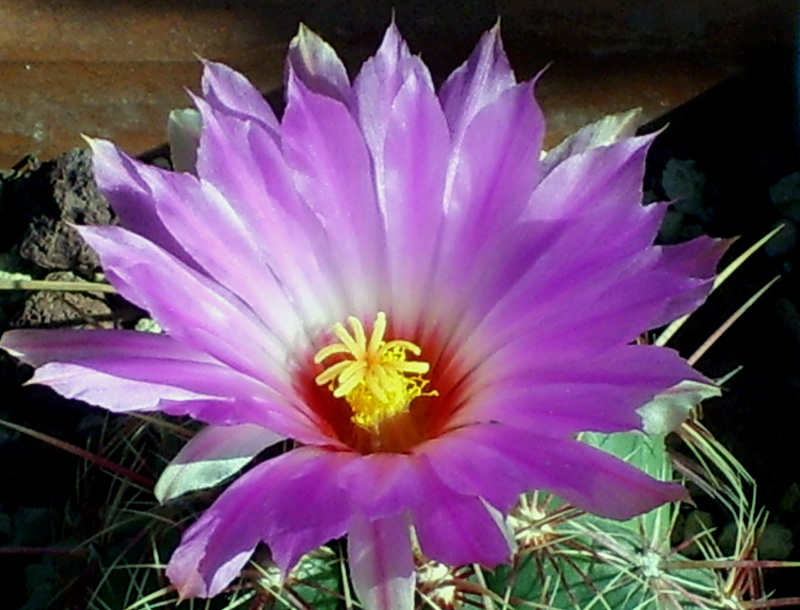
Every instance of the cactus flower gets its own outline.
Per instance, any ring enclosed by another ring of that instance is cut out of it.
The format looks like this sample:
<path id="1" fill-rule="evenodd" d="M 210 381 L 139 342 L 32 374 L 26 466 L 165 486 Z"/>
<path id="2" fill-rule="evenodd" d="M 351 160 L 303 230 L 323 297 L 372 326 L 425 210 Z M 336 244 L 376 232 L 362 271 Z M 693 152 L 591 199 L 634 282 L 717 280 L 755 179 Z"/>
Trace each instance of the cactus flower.
<path id="1" fill-rule="evenodd" d="M 108 279 L 124 297 L 148 311 L 164 331 L 159 334 L 120 330 L 28 330 L 7 332 L 0 346 L 38 368 L 32 381 L 113 412 L 152 411 L 189 416 L 208 424 L 167 468 L 156 490 L 161 500 L 222 482 L 268 446 L 289 440 L 290 450 L 249 467 L 185 532 L 166 572 L 182 598 L 215 596 L 238 575 L 261 542 L 285 575 L 307 551 L 346 535 L 353 584 L 365 608 L 411 609 L 414 602 L 413 539 L 426 557 L 448 564 L 497 564 L 509 558 L 514 546 L 504 518 L 521 493 L 540 488 L 592 513 L 622 520 L 684 495 L 681 485 L 655 480 L 632 466 L 576 439 L 580 431 L 614 432 L 643 427 L 636 410 L 680 382 L 705 380 L 671 349 L 633 343 L 639 334 L 694 310 L 709 292 L 723 243 L 705 238 L 672 247 L 653 244 L 667 204 L 641 205 L 645 156 L 654 136 L 633 137 L 626 128 L 592 125 L 543 156 L 544 119 L 529 82 L 516 82 L 495 27 L 483 36 L 472 55 L 436 90 L 424 62 L 412 54 L 392 23 L 379 49 L 351 80 L 333 48 L 304 26 L 288 48 L 285 109 L 280 120 L 247 79 L 225 66 L 205 60 L 201 95 L 192 97 L 200 120 L 181 115 L 193 127 L 174 172 L 145 165 L 105 141 L 91 140 L 97 182 L 120 218 L 120 226 L 79 227 L 80 234 L 98 253 Z"/>

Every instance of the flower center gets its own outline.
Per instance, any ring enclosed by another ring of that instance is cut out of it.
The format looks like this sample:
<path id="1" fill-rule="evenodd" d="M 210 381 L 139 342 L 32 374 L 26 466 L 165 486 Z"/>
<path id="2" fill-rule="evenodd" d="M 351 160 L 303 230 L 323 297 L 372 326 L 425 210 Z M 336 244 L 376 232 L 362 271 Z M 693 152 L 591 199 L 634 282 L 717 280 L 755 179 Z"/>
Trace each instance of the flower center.
<path id="1" fill-rule="evenodd" d="M 331 365 L 315 378 L 316 385 L 327 386 L 335 398 L 344 398 L 352 409 L 351 421 L 361 427 L 375 430 L 385 420 L 408 410 L 412 401 L 421 396 L 437 396 L 438 392 L 425 389 L 429 382 L 421 376 L 430 370 L 429 363 L 422 361 L 411 361 L 407 359 L 409 353 L 417 357 L 421 355 L 421 348 L 410 341 L 400 340 L 384 341 L 387 323 L 385 312 L 379 312 L 376 317 L 371 334 L 368 341 L 361 321 L 351 315 L 347 320 L 352 330 L 352 334 L 339 322 L 332 327 L 332 332 L 342 342 L 332 344 L 319 350 L 313 359 L 316 365 L 333 356 L 342 356 L 339 361 Z"/>

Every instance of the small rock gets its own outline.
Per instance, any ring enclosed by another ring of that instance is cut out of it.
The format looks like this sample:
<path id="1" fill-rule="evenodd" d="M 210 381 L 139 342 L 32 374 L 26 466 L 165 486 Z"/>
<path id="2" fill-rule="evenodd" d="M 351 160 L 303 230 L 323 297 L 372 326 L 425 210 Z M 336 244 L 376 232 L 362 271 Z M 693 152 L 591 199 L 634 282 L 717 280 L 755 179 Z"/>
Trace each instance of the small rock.
<path id="1" fill-rule="evenodd" d="M 102 295 L 81 292 L 47 291 L 32 292 L 24 304 L 20 313 L 10 326 L 17 328 L 48 328 L 61 327 L 82 328 L 113 328 L 112 310 Z M 45 281 L 75 281 L 79 280 L 72 273 L 63 271 L 47 274 Z"/>
<path id="2" fill-rule="evenodd" d="M 771 258 L 780 258 L 788 256 L 795 250 L 797 243 L 797 228 L 794 222 L 785 219 L 783 229 L 776 234 L 764 247 L 764 252 Z"/>
<path id="3" fill-rule="evenodd" d="M 800 484 L 793 481 L 781 495 L 778 504 L 778 516 L 788 522 L 790 521 L 795 522 L 800 515 Z"/>
<path id="4" fill-rule="evenodd" d="M 690 540 L 697 539 L 705 535 L 713 526 L 713 517 L 709 512 L 697 510 L 694 510 L 687 515 L 684 527 L 683 538 L 685 542 Z M 682 553 L 688 557 L 692 557 L 700 554 L 700 547 L 694 541 L 683 549 Z"/>
<path id="5" fill-rule="evenodd" d="M 736 545 L 739 534 L 739 526 L 735 521 L 731 521 L 724 526 L 717 539 L 717 543 L 721 551 L 727 556 L 733 556 L 736 550 Z"/>
<path id="6" fill-rule="evenodd" d="M 69 224 L 111 224 L 116 219 L 107 201 L 98 191 L 93 178 L 90 153 L 82 149 L 74 149 L 49 162 L 37 166 L 6 185 L 3 194 L 3 204 L 0 216 L 0 250 L 9 250 L 18 242 L 20 256 L 44 269 L 53 270 L 71 270 L 87 276 L 100 266 L 96 255 Z"/>
<path id="7" fill-rule="evenodd" d="M 785 216 L 795 221 L 800 221 L 800 172 L 788 175 L 781 179 L 771 187 L 769 191 L 771 199 L 780 212 Z"/>
<path id="8" fill-rule="evenodd" d="M 800 343 L 800 311 L 789 299 L 781 298 L 776 300 L 775 307 L 778 317 L 782 325 L 789 335 L 798 343 Z"/>
<path id="9" fill-rule="evenodd" d="M 60 520 L 60 516 L 55 510 L 42 507 L 23 506 L 19 508 L 13 517 L 12 546 L 44 546 L 52 542 L 55 526 Z"/>
<path id="10" fill-rule="evenodd" d="M 662 178 L 662 185 L 666 195 L 670 200 L 674 200 L 674 206 L 680 213 L 701 217 L 704 211 L 704 193 L 707 183 L 705 175 L 697 169 L 694 160 L 670 159 L 665 167 Z"/>
<path id="11" fill-rule="evenodd" d="M 762 559 L 775 560 L 784 560 L 788 558 L 793 549 L 793 537 L 790 529 L 776 523 L 770 523 L 765 528 L 759 540 L 758 545 L 759 554 Z"/>

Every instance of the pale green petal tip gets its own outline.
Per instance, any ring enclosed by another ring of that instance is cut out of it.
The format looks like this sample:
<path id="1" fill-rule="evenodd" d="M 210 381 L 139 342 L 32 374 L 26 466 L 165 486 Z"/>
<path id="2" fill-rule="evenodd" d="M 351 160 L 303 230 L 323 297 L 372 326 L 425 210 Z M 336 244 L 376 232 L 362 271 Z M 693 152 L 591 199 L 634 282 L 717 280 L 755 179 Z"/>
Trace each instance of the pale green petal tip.
<path id="1" fill-rule="evenodd" d="M 303 57 L 307 57 L 314 52 L 315 49 L 325 48 L 332 49 L 319 34 L 301 22 L 298 27 L 298 31 L 294 38 L 290 42 L 289 49 L 299 49 Z"/>
<path id="2" fill-rule="evenodd" d="M 239 457 L 233 458 L 216 459 L 186 463 L 172 463 L 167 466 L 155 486 L 154 493 L 157 499 L 161 504 L 190 492 L 213 487 L 237 473 L 251 461 L 252 457 Z"/>
<path id="3" fill-rule="evenodd" d="M 718 386 L 711 384 L 694 381 L 684 381 L 663 393 L 658 395 L 651 401 L 639 408 L 637 412 L 642 418 L 643 428 L 646 433 L 655 436 L 667 434 L 678 430 L 696 405 L 709 398 L 721 396 L 721 392 Z"/>
<path id="4" fill-rule="evenodd" d="M 167 125 L 168 140 L 170 145 L 171 157 L 173 168 L 177 171 L 194 172 L 196 164 L 197 152 L 202 126 L 201 114 L 195 108 L 185 108 L 183 109 L 175 109 L 170 112 Z"/>

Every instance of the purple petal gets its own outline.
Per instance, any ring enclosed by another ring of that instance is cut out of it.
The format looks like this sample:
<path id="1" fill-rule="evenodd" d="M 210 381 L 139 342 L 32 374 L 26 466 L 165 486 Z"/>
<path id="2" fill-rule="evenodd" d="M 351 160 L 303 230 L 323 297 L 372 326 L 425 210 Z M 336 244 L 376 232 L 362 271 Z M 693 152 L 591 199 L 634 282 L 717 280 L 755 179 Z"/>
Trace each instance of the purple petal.
<path id="1" fill-rule="evenodd" d="M 148 239 L 180 260 L 189 265 L 196 265 L 164 226 L 155 209 L 156 202 L 149 185 L 150 177 L 167 172 L 132 159 L 107 140 L 86 139 L 92 150 L 93 168 L 94 176 L 100 190 L 108 199 L 122 226 Z"/>
<path id="2" fill-rule="evenodd" d="M 606 116 L 599 120 L 582 128 L 577 132 L 568 137 L 557 146 L 549 151 L 541 163 L 542 177 L 546 176 L 554 168 L 569 157 L 582 153 L 592 148 L 614 144 L 624 139 L 635 136 L 637 124 L 641 117 L 641 108 Z"/>
<path id="3" fill-rule="evenodd" d="M 619 278 L 610 273 L 596 280 L 605 283 L 604 290 L 595 291 L 588 287 L 583 292 L 572 291 L 560 294 L 571 306 L 556 320 L 556 302 L 538 304 L 539 320 L 543 327 L 533 328 L 534 323 L 531 317 L 519 318 L 520 325 L 531 325 L 532 332 L 524 334 L 529 341 L 551 342 L 557 335 L 569 336 L 568 342 L 575 344 L 582 342 L 588 346 L 632 341 L 645 330 L 661 325 L 673 319 L 676 313 L 685 311 L 689 303 L 695 307 L 700 304 L 711 289 L 711 281 L 688 278 L 669 273 L 655 265 L 651 268 Z M 582 316 L 578 313 L 581 308 L 590 313 Z"/>
<path id="4" fill-rule="evenodd" d="M 167 568 L 167 575 L 182 597 L 211 597 L 222 591 L 241 570 L 259 542 L 263 541 L 270 545 L 273 558 L 285 575 L 303 555 L 331 539 L 344 535 L 348 528 L 352 511 L 346 496 L 332 484 L 336 470 L 350 459 L 351 455 L 303 447 L 264 462 L 237 479 L 185 533 Z"/>
<path id="5" fill-rule="evenodd" d="M 329 442 L 313 424 L 306 411 L 253 378 L 242 374 L 168 336 L 117 330 L 17 330 L 4 333 L 0 347 L 27 363 L 39 367 L 30 383 L 44 384 L 68 398 L 79 399 L 115 412 L 158 410 L 175 415 L 189 414 L 202 421 L 221 425 L 256 423 L 305 442 Z"/>
<path id="6" fill-rule="evenodd" d="M 653 392 L 647 387 L 616 387 L 609 383 L 585 382 L 553 382 L 522 387 L 513 384 L 511 388 L 503 388 L 501 383 L 496 395 L 490 388 L 470 399 L 469 405 L 456 414 L 450 424 L 456 426 L 480 422 L 498 421 L 510 425 L 514 425 L 549 436 L 568 437 L 584 431 L 608 433 L 632 430 L 640 427 L 641 420 L 633 414 L 635 409 L 653 398 Z"/>
<path id="7" fill-rule="evenodd" d="M 370 522 L 356 515 L 351 524 L 348 537 L 348 553 L 350 570 L 354 587 L 365 610 L 412 610 L 414 606 L 415 582 L 414 565 L 409 532 L 409 525 L 404 514 Z"/>
<path id="8" fill-rule="evenodd" d="M 569 158 L 538 185 L 521 218 L 507 230 L 497 231 L 476 263 L 471 286 L 480 288 L 468 291 L 461 287 L 461 297 L 471 304 L 461 321 L 462 331 L 468 337 L 490 310 L 490 320 L 485 320 L 488 336 L 495 328 L 518 335 L 526 318 L 536 325 L 541 312 L 532 310 L 531 303 L 540 308 L 548 301 L 553 307 L 553 313 L 563 310 L 575 295 L 595 301 L 605 291 L 609 290 L 608 281 L 634 275 L 633 271 L 654 263 L 658 255 L 648 251 L 658 231 L 666 206 L 640 206 L 641 184 L 648 139 L 641 138 L 614 146 L 596 149 Z M 605 188 L 605 183 L 626 184 L 629 191 Z M 569 307 L 575 314 L 584 310 L 578 307 Z M 555 179 L 564 173 L 564 185 Z"/>
<path id="9" fill-rule="evenodd" d="M 176 199 L 165 199 L 158 208 L 165 222 L 181 243 L 219 280 L 248 303 L 272 330 L 290 342 L 300 339 L 301 313 L 305 324 L 329 322 L 330 316 L 339 313 L 337 288 L 330 278 L 334 274 L 324 263 L 330 258 L 323 229 L 318 221 L 299 199 L 279 146 L 266 130 L 258 124 L 221 113 L 198 98 L 196 103 L 202 115 L 204 128 L 198 153 L 198 173 L 202 179 L 201 190 L 197 203 L 191 207 Z"/>
<path id="10" fill-rule="evenodd" d="M 454 71 L 441 87 L 439 95 L 446 116 L 455 140 L 458 140 L 473 117 L 485 106 L 492 103 L 504 92 L 516 84 L 516 79 L 511 69 L 501 41 L 499 23 L 482 36 L 478 44 L 466 62 Z"/>
<path id="11" fill-rule="evenodd" d="M 66 398 L 81 400 L 93 405 L 103 407 L 113 412 L 165 410 L 165 404 L 178 403 L 182 405 L 210 401 L 220 402 L 219 398 L 200 394 L 178 386 L 137 381 L 98 371 L 87 366 L 56 363 L 49 363 L 38 368 L 29 383 L 46 385 Z M 230 418 L 232 414 L 227 412 L 225 417 Z"/>
<path id="12" fill-rule="evenodd" d="M 279 343 L 241 301 L 222 287 L 188 267 L 157 246 L 133 233 L 117 227 L 78 227 L 82 237 L 98 252 L 107 276 L 124 297 L 145 309 L 176 339 L 210 355 L 231 367 L 255 378 L 287 396 L 293 396 L 286 379 L 286 347 Z"/>
<path id="13" fill-rule="evenodd" d="M 731 240 L 712 239 L 700 237 L 687 243 L 660 247 L 661 257 L 658 268 L 670 274 L 673 280 L 671 284 L 679 286 L 673 293 L 665 298 L 663 307 L 651 323 L 651 327 L 661 326 L 693 311 L 704 302 L 712 288 L 717 266 L 722 256 L 730 245 Z M 701 281 L 692 281 L 686 278 L 695 278 Z"/>
<path id="14" fill-rule="evenodd" d="M 437 100 L 433 92 L 411 74 L 395 98 L 391 118 L 387 124 L 382 167 L 392 169 L 378 178 L 378 188 L 386 229 L 386 244 L 392 308 L 391 314 L 396 333 L 411 332 L 430 299 L 431 271 L 444 212 L 442 201 L 450 143 L 449 132 Z"/>
<path id="15" fill-rule="evenodd" d="M 427 557 L 449 565 L 460 565 L 476 562 L 486 566 L 492 566 L 508 561 L 515 545 L 499 513 L 479 498 L 461 495 L 452 491 L 443 485 L 431 481 L 430 502 L 423 506 L 412 510 L 413 520 L 422 551 Z"/>
<path id="16" fill-rule="evenodd" d="M 205 100 L 220 110 L 224 110 L 233 114 L 259 122 L 264 126 L 274 132 L 279 131 L 279 125 L 274 113 L 260 92 L 242 75 L 226 65 L 202 59 L 203 67 L 202 90 Z"/>
<path id="17" fill-rule="evenodd" d="M 287 91 L 288 103 L 282 125 L 285 160 L 293 172 L 295 188 L 324 226 L 340 276 L 341 288 L 350 305 L 349 314 L 365 318 L 373 316 L 379 309 L 379 299 L 385 271 L 384 232 L 376 197 L 371 160 L 361 131 L 346 107 L 333 99 L 310 92 L 290 71 Z"/>
<path id="18" fill-rule="evenodd" d="M 274 259 L 262 247 L 264 237 L 259 228 L 248 223 L 246 217 L 237 213 L 242 209 L 232 207 L 230 201 L 212 186 L 204 181 L 194 196 L 186 190 L 187 197 L 191 197 L 192 205 L 186 205 L 186 200 L 164 199 L 159 202 L 159 214 L 170 231 L 211 277 L 227 288 L 255 312 L 262 323 L 286 345 L 294 346 L 299 352 L 310 348 L 304 325 L 292 300 L 292 295 L 277 278 L 270 264 Z"/>
<path id="19" fill-rule="evenodd" d="M 663 265 L 673 273 L 701 279 L 710 279 L 714 277 L 720 259 L 732 242 L 728 239 L 712 239 L 704 237 L 699 237 L 685 243 L 675 245 L 661 246 Z"/>
<path id="20" fill-rule="evenodd" d="M 270 275 L 259 255 L 260 249 L 256 245 L 259 225 L 253 225 L 246 201 L 235 200 L 236 208 L 212 186 L 191 175 L 167 172 L 141 165 L 138 176 L 148 184 L 149 196 L 155 204 L 155 210 L 164 227 L 188 254 L 218 281 L 241 297 L 260 314 L 270 310 L 262 304 L 262 282 L 254 283 L 253 278 Z M 207 146 L 208 133 L 213 131 L 212 119 L 205 113 L 201 153 Z M 280 312 L 288 322 L 292 321 L 293 308 L 282 307 Z M 290 336 L 296 335 L 299 324 L 295 317 L 294 324 L 288 323 Z M 276 307 L 282 302 L 274 297 L 281 289 L 268 291 Z M 233 179 L 241 177 L 233 173 Z M 203 164 L 197 168 L 202 172 Z"/>
<path id="21" fill-rule="evenodd" d="M 475 372 L 475 385 L 489 387 L 488 396 L 501 401 L 516 395 L 520 389 L 540 387 L 551 384 L 594 385 L 598 392 L 609 386 L 635 392 L 644 392 L 647 397 L 645 401 L 684 380 L 704 381 L 704 377 L 685 362 L 674 350 L 648 345 L 623 345 L 595 352 L 588 349 L 582 351 L 572 348 L 548 346 L 537 358 L 537 350 L 525 341 L 518 341 L 506 351 L 498 353 L 497 359 L 486 363 L 485 368 Z M 629 407 L 636 408 L 639 396 L 634 396 Z"/>
<path id="22" fill-rule="evenodd" d="M 517 343 L 516 353 L 505 352 L 506 359 L 486 362 L 486 368 L 476 371 L 475 385 L 480 387 L 449 424 L 454 427 L 467 425 L 471 423 L 496 421 L 550 437 L 570 437 L 579 432 L 592 431 L 607 433 L 641 429 L 641 419 L 635 411 L 658 395 L 685 381 L 708 382 L 672 350 L 643 345 L 626 345 L 592 354 L 588 351 L 555 349 L 543 351 L 541 356 L 524 341 Z"/>
<path id="23" fill-rule="evenodd" d="M 69 398 L 76 398 L 117 411 L 156 409 L 162 399 L 166 401 L 198 400 L 214 398 L 227 400 L 231 392 L 238 392 L 244 396 L 259 395 L 266 398 L 275 394 L 255 380 L 224 366 L 206 355 L 195 351 L 166 336 L 130 331 L 22 330 L 6 332 L 0 345 L 25 362 L 39 367 L 30 383 L 46 384 Z"/>
<path id="24" fill-rule="evenodd" d="M 508 227 L 513 225 L 530 198 L 537 180 L 537 169 L 544 129 L 543 115 L 533 97 L 531 82 L 508 88 L 494 101 L 479 112 L 465 130 L 463 137 L 454 151 L 444 198 L 447 216 L 437 261 L 435 290 L 445 296 L 458 291 L 466 297 L 470 291 L 482 291 L 487 283 L 483 270 L 489 275 L 498 272 L 479 263 L 486 258 L 493 258 L 494 250 L 504 251 L 507 246 L 504 241 L 508 234 Z M 473 309 L 472 298 L 462 300 L 462 309 Z M 447 299 L 443 296 L 432 301 L 446 303 Z M 463 272 L 464 268 L 473 270 L 466 278 Z"/>
<path id="25" fill-rule="evenodd" d="M 688 495 L 681 485 L 658 481 L 622 460 L 573 439 L 562 439 L 549 437 L 511 426 L 486 424 L 468 427 L 462 434 L 475 445 L 489 446 L 499 455 L 505 456 L 507 467 L 525 479 L 527 489 L 546 490 L 582 509 L 600 516 L 622 520 L 644 513 L 664 503 L 683 499 Z"/>
<path id="26" fill-rule="evenodd" d="M 711 270 L 725 248 L 725 244 L 705 239 L 698 244 L 679 246 L 674 258 L 668 247 L 650 247 L 665 206 L 640 206 L 631 201 L 627 210 L 611 210 L 582 213 L 575 219 L 537 221 L 526 245 L 523 231 L 518 239 L 512 238 L 506 252 L 508 263 L 490 259 L 484 263 L 488 269 L 495 263 L 495 275 L 484 274 L 483 293 L 475 293 L 470 310 L 473 317 L 462 320 L 464 332 L 488 341 L 475 351 L 476 360 L 480 360 L 506 342 L 524 336 L 529 343 L 567 342 L 589 346 L 631 341 L 643 331 L 660 325 L 700 305 L 711 288 Z M 691 256 L 677 255 L 681 252 L 696 254 L 695 263 L 688 262 Z M 616 219 L 613 225 L 607 225 L 610 218 Z"/>
<path id="27" fill-rule="evenodd" d="M 586 213 L 602 210 L 607 214 L 614 215 L 641 204 L 644 164 L 648 149 L 655 136 L 644 136 L 624 140 L 612 146 L 589 149 L 583 153 L 570 157 L 553 169 L 537 187 L 526 209 L 525 220 L 564 218 L 574 218 Z"/>
<path id="28" fill-rule="evenodd" d="M 453 492 L 474 497 L 480 497 L 504 512 L 508 512 L 518 500 L 520 494 L 527 490 L 523 478 L 515 471 L 507 467 L 507 460 L 490 447 L 474 444 L 468 434 L 463 433 L 466 428 L 461 428 L 449 432 L 441 437 L 426 443 L 414 452 L 425 457 L 438 478 Z"/>
<path id="29" fill-rule="evenodd" d="M 350 496 L 354 506 L 358 506 L 359 513 L 366 519 L 370 521 L 393 515 L 425 501 L 426 481 L 430 474 L 424 465 L 416 457 L 403 454 L 375 453 L 354 460 L 345 465 L 337 475 L 338 486 Z"/>
<path id="30" fill-rule="evenodd" d="M 38 366 L 50 362 L 77 362 L 85 359 L 104 358 L 140 357 L 161 358 L 168 360 L 183 360 L 201 363 L 212 363 L 217 362 L 206 354 L 181 343 L 166 335 L 122 330 L 94 330 L 27 329 L 6 331 L 0 339 L 0 348 L 4 349 L 27 364 Z"/>
<path id="31" fill-rule="evenodd" d="M 166 467 L 159 478 L 154 491 L 157 499 L 162 504 L 188 492 L 213 487 L 242 469 L 260 452 L 270 446 L 285 439 L 285 437 L 263 427 L 249 424 L 227 427 L 208 426 L 195 435 Z"/>
<path id="32" fill-rule="evenodd" d="M 287 69 L 292 70 L 308 89 L 318 94 L 326 96 L 349 105 L 352 97 L 349 78 L 343 63 L 332 47 L 313 31 L 301 22 L 297 34 L 290 43 L 287 55 Z"/>
<path id="33" fill-rule="evenodd" d="M 595 212 L 571 221 L 558 239 L 547 244 L 547 248 L 525 272 L 511 291 L 497 303 L 491 317 L 496 321 L 512 319 L 520 326 L 505 324 L 505 329 L 519 335 L 528 320 L 533 325 L 552 334 L 563 333 L 576 341 L 591 342 L 592 338 L 613 337 L 630 341 L 644 330 L 662 325 L 696 308 L 703 302 L 711 288 L 715 267 L 728 245 L 727 241 L 704 238 L 676 246 L 647 246 L 651 243 L 665 207 L 631 205 L 628 211 L 607 211 L 602 221 Z M 534 308 L 529 306 L 534 291 L 537 295 Z M 610 217 L 615 217 L 615 225 L 606 225 Z M 583 254 L 587 250 L 596 253 L 592 258 Z M 514 309 L 503 306 L 514 302 Z M 551 325 L 551 316 L 559 321 Z M 565 310 L 563 303 L 571 304 Z"/>
<path id="34" fill-rule="evenodd" d="M 419 319 L 419 313 L 429 300 L 430 273 L 443 215 L 443 188 L 450 147 L 449 130 L 426 66 L 418 57 L 411 55 L 396 26 L 391 23 L 375 56 L 365 62 L 355 80 L 356 114 L 371 154 L 378 201 L 385 226 L 390 292 L 387 296 L 394 333 L 415 332 Z"/>
<path id="35" fill-rule="evenodd" d="M 410 78 L 414 80 L 413 89 L 423 95 L 433 94 L 434 89 L 431 77 L 426 66 L 419 57 L 412 55 L 393 21 L 387 29 L 382 42 L 376 54 L 365 62 L 355 80 L 353 86 L 356 115 L 371 153 L 379 175 L 383 175 L 382 167 L 384 162 L 384 140 L 388 123 L 395 119 L 396 111 L 403 115 L 403 110 L 393 106 L 396 96 Z M 435 106 L 440 107 L 437 99 Z M 386 167 L 393 167 L 387 163 Z"/>

